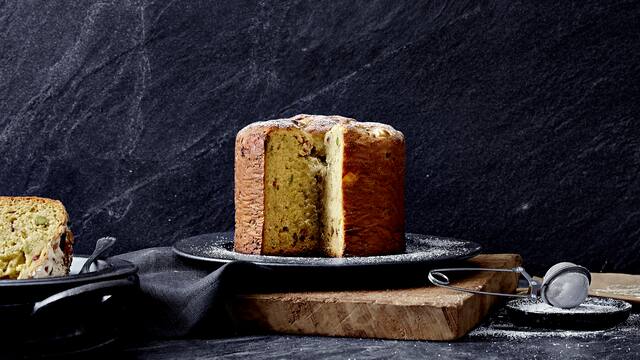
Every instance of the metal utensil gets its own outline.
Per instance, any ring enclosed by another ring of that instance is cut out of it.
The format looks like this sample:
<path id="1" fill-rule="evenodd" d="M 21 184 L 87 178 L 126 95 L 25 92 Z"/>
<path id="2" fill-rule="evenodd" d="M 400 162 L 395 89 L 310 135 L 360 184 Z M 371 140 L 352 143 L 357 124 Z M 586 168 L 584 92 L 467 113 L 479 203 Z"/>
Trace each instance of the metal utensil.
<path id="1" fill-rule="evenodd" d="M 92 264 L 97 260 L 106 257 L 109 253 L 113 245 L 115 244 L 116 240 L 114 237 L 104 237 L 97 240 L 95 249 L 91 255 L 86 261 L 81 269 L 79 273 L 81 274 L 85 273 L 89 271 Z"/>
<path id="2" fill-rule="evenodd" d="M 587 298 L 589 286 L 591 279 L 590 272 L 584 267 L 568 262 L 561 262 L 551 267 L 544 276 L 542 283 L 540 283 L 534 279 L 527 273 L 523 267 L 517 267 L 509 269 L 465 268 L 455 268 L 437 269 L 431 270 L 428 274 L 429 281 L 434 285 L 464 292 L 488 295 L 511 297 L 529 298 L 535 300 L 540 298 L 543 302 L 555 307 L 568 309 L 577 307 Z M 529 293 L 525 295 L 498 293 L 475 290 L 451 286 L 449 278 L 444 272 L 461 272 L 464 271 L 479 271 L 502 272 L 511 272 L 520 274 L 526 279 L 529 284 Z"/>

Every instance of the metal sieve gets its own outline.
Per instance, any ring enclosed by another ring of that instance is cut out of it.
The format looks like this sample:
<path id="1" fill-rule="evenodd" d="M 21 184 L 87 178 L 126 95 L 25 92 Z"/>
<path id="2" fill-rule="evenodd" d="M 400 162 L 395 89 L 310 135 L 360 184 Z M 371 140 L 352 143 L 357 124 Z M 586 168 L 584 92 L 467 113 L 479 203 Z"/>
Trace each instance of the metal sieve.
<path id="1" fill-rule="evenodd" d="M 517 267 L 509 269 L 467 268 L 444 268 L 431 270 L 428 274 L 429 281 L 434 285 L 464 292 L 479 294 L 512 297 L 530 298 L 535 300 L 540 299 L 544 302 L 552 306 L 563 308 L 574 308 L 582 304 L 587 297 L 591 278 L 590 272 L 584 267 L 568 262 L 561 262 L 551 267 L 546 273 L 541 283 L 532 278 L 523 267 Z M 449 278 L 445 273 L 456 272 L 466 272 L 468 271 L 514 272 L 522 275 L 528 283 L 529 293 L 525 295 L 489 292 L 473 290 L 459 287 L 451 286 Z"/>

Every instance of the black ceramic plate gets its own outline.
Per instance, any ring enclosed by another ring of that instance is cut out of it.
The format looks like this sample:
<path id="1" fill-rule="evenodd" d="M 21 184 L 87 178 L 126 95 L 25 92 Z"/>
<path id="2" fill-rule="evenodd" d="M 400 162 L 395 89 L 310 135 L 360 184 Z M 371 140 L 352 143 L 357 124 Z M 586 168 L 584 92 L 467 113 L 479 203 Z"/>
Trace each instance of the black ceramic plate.
<path id="1" fill-rule="evenodd" d="M 576 308 L 572 309 L 563 309 L 552 307 L 543 303 L 526 298 L 512 300 L 507 303 L 506 308 L 508 314 L 514 324 L 522 326 L 543 328 L 550 329 L 570 329 L 585 330 L 604 329 L 612 327 L 626 320 L 631 312 L 632 307 L 629 303 L 619 300 L 604 298 L 588 297 L 583 304 Z"/>
<path id="2" fill-rule="evenodd" d="M 455 239 L 407 233 L 406 238 L 406 252 L 401 254 L 380 256 L 335 258 L 270 256 L 241 254 L 233 251 L 233 232 L 205 234 L 184 239 L 173 245 L 174 252 L 181 256 L 199 261 L 221 264 L 238 260 L 250 262 L 271 267 L 288 268 L 311 268 L 315 269 L 324 268 L 364 268 L 415 265 L 425 265 L 469 258 L 481 252 L 481 246 L 473 242 Z"/>

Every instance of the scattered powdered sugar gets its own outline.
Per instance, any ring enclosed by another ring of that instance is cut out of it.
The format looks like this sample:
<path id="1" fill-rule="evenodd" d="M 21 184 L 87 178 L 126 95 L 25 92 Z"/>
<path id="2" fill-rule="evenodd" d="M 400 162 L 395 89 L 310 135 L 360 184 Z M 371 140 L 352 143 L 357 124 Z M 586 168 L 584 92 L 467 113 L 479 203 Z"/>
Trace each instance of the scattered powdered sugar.
<path id="1" fill-rule="evenodd" d="M 588 338 L 597 336 L 603 334 L 605 330 L 591 331 L 584 331 L 566 330 L 556 331 L 552 330 L 544 331 L 524 330 L 526 329 L 517 330 L 497 328 L 489 328 L 480 328 L 475 330 L 468 335 L 470 337 L 504 337 L 512 339 L 543 338 L 541 337 L 566 338 Z"/>
<path id="2" fill-rule="evenodd" d="M 629 317 L 625 323 L 626 327 L 622 329 L 626 329 L 629 328 L 634 331 L 637 332 L 637 328 L 640 327 L 640 313 L 631 313 Z"/>
<path id="3" fill-rule="evenodd" d="M 613 328 L 605 330 L 592 330 L 588 331 L 568 330 L 538 329 L 523 327 L 517 327 L 507 320 L 503 311 L 500 317 L 499 315 L 495 320 L 488 324 L 478 327 L 467 335 L 469 339 L 492 337 L 498 338 L 519 339 L 544 338 L 563 338 L 586 339 L 597 337 L 617 337 L 637 334 L 637 330 L 640 325 L 640 313 L 631 314 L 625 322 Z"/>
<path id="4" fill-rule="evenodd" d="M 510 302 L 509 306 L 515 309 L 530 313 L 543 314 L 575 314 L 598 313 L 609 313 L 619 311 L 631 306 L 628 304 L 610 299 L 602 298 L 587 298 L 582 304 L 575 308 L 567 309 L 551 306 L 543 302 L 521 301 Z"/>
<path id="5" fill-rule="evenodd" d="M 481 249 L 480 245 L 472 242 L 454 239 L 407 233 L 406 238 L 406 252 L 401 254 L 378 256 L 334 258 L 322 257 L 290 257 L 240 254 L 233 251 L 233 232 L 219 233 L 205 234 L 185 239 L 180 241 L 173 246 L 176 252 L 181 255 L 202 260 L 219 261 L 226 261 L 241 260 L 270 265 L 324 266 L 357 266 L 406 264 L 466 258 L 479 253 Z"/>
<path id="6" fill-rule="evenodd" d="M 591 304 L 582 304 L 577 307 L 569 309 L 565 309 L 548 305 L 544 303 L 531 303 L 520 308 L 524 311 L 535 313 L 594 313 L 611 312 L 616 310 L 608 306 L 599 305 Z"/>

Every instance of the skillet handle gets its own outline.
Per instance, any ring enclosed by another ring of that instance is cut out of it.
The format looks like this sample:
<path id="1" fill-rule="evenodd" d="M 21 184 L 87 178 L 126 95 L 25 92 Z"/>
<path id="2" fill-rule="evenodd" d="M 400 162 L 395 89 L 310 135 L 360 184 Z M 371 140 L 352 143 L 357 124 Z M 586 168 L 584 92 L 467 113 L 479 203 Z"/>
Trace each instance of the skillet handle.
<path id="1" fill-rule="evenodd" d="M 135 278 L 128 278 L 126 279 L 121 279 L 104 281 L 86 284 L 65 290 L 50 296 L 41 301 L 35 303 L 32 312 L 33 316 L 37 315 L 49 307 L 63 300 L 77 297 L 82 295 L 95 294 L 111 295 L 116 290 L 134 286 L 138 283 Z"/>

